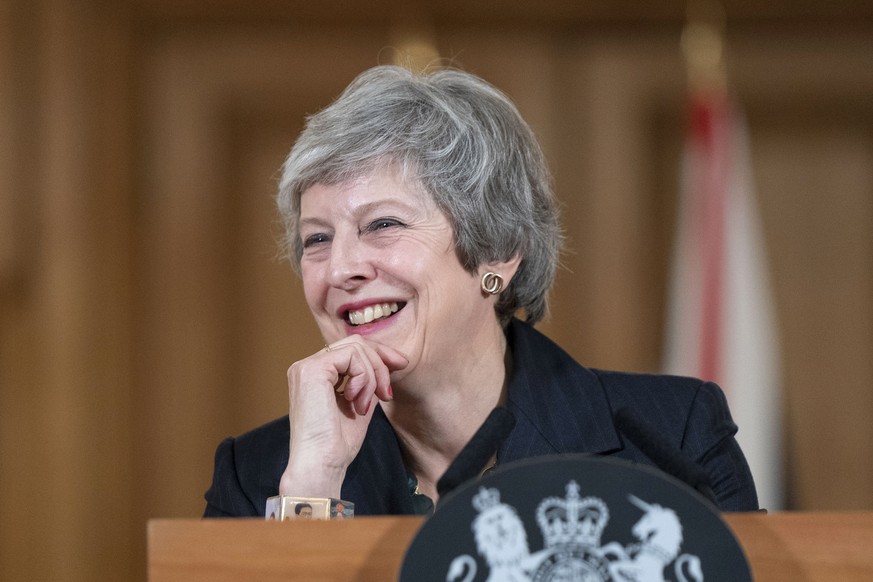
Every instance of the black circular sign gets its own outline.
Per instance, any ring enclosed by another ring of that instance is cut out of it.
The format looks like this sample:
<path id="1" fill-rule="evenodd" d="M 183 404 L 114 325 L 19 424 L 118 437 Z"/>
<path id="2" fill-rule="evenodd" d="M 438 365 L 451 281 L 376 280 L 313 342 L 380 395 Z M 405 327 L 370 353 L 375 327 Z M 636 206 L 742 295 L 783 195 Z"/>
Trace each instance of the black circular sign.
<path id="1" fill-rule="evenodd" d="M 538 457 L 505 465 L 479 480 L 468 482 L 442 500 L 436 512 L 421 528 L 407 552 L 400 574 L 401 582 L 436 580 L 451 582 L 497 581 L 538 582 L 710 581 L 751 582 L 749 565 L 737 540 L 711 504 L 691 488 L 654 468 L 614 459 L 581 455 Z"/>

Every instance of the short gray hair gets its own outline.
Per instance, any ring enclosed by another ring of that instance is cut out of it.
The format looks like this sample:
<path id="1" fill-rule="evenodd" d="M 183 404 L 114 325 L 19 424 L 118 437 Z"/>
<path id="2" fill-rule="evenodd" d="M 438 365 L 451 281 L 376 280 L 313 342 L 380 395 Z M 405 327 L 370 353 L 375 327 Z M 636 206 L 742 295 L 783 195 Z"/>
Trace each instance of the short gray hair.
<path id="1" fill-rule="evenodd" d="M 333 104 L 309 118 L 284 164 L 277 200 L 285 231 L 284 249 L 294 268 L 299 268 L 303 250 L 299 234 L 300 196 L 314 184 L 338 184 L 363 176 L 377 168 L 397 163 L 407 177 L 416 178 L 453 225 L 458 260 L 471 274 L 484 263 L 509 260 L 518 254 L 522 259 L 515 277 L 499 297 L 495 310 L 503 325 L 521 309 L 530 323 L 541 320 L 547 310 L 547 298 L 558 264 L 562 238 L 558 221 L 558 211 L 545 158 L 533 133 L 508 97 L 475 75 L 450 69 L 420 75 L 397 66 L 378 66 L 359 75 Z"/>

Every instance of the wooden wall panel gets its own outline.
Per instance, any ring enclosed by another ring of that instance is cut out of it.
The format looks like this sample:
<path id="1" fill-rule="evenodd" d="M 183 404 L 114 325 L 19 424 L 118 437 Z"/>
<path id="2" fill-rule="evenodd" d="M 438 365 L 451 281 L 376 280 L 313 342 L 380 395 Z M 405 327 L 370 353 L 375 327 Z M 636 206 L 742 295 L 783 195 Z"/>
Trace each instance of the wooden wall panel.
<path id="1" fill-rule="evenodd" d="M 9 37 L 15 40 L 13 74 L 0 82 L 15 97 L 7 127 L 14 149 L 11 167 L 12 217 L 5 217 L 14 235 L 13 292 L 2 295 L 2 389 L 3 463 L 0 577 L 17 580 L 127 578 L 133 568 L 127 552 L 137 538 L 129 501 L 131 463 L 129 364 L 130 336 L 127 240 L 129 193 L 125 169 L 129 161 L 126 90 L 127 68 L 123 12 L 90 10 L 94 7 L 50 0 L 33 3 L 14 2 Z"/>
<path id="2" fill-rule="evenodd" d="M 0 579 L 20 579 L 24 564 L 39 557 L 33 545 L 37 541 L 34 529 L 28 526 L 31 512 L 28 508 L 29 496 L 52 473 L 46 465 L 32 466 L 30 461 L 44 451 L 41 444 L 26 436 L 39 419 L 34 396 L 39 385 L 33 370 L 38 369 L 37 350 L 38 343 L 33 323 L 36 310 L 29 293 L 33 286 L 25 266 L 34 254 L 26 235 L 33 191 L 24 182 L 22 168 L 33 153 L 30 140 L 25 140 L 24 121 L 31 118 L 28 104 L 30 84 L 24 65 L 32 57 L 22 32 L 32 32 L 31 13 L 20 1 L 0 4 L 0 496 L 3 500 L 0 512 Z M 46 577 L 48 569 L 37 565 L 36 574 Z"/>
<path id="3" fill-rule="evenodd" d="M 239 360 L 229 386 L 228 400 L 236 403 L 237 414 L 225 429 L 228 434 L 238 434 L 287 413 L 286 371 L 289 364 L 323 347 L 319 331 L 308 312 L 299 279 L 287 261 L 279 256 L 278 241 L 282 233 L 276 217 L 274 198 L 281 165 L 303 118 L 291 119 L 288 104 L 277 101 L 267 108 L 248 108 L 233 113 L 235 161 L 227 171 L 234 176 L 232 192 L 239 217 L 236 254 L 233 277 L 237 282 L 232 317 L 235 331 L 233 349 Z M 304 109 L 301 104 L 296 104 L 295 113 Z"/>
<path id="4" fill-rule="evenodd" d="M 8 2 L 0 6 L 0 78 L 6 81 L 0 87 L 0 126 L 3 130 L 0 134 L 0 289 L 7 289 L 12 277 L 12 270 L 17 259 L 15 255 L 16 235 L 15 219 L 17 215 L 15 198 L 12 194 L 15 187 L 14 177 L 15 139 L 19 133 L 15 117 L 17 110 L 17 97 L 13 80 L 17 79 L 16 70 L 16 63 L 12 56 L 17 47 L 14 39 L 15 21 L 14 3 Z"/>
<path id="5" fill-rule="evenodd" d="M 873 216 L 873 126 L 843 123 L 820 126 L 796 123 L 780 128 L 770 121 L 759 134 L 756 157 L 759 161 L 762 190 L 768 193 L 767 205 L 772 214 L 772 253 L 777 262 L 774 271 L 782 329 L 788 423 L 786 427 L 792 503 L 800 507 L 871 507 L 873 492 L 867 485 L 873 477 L 873 467 L 857 459 L 873 457 L 873 425 L 867 420 L 873 408 L 873 366 L 870 359 L 873 342 L 873 245 L 870 232 Z"/>
<path id="6" fill-rule="evenodd" d="M 870 35 L 841 31 L 808 39 L 785 31 L 746 37 L 735 44 L 735 78 L 749 113 L 761 201 L 770 249 L 782 332 L 787 422 L 784 430 L 788 447 L 788 495 L 794 508 L 870 508 L 873 504 L 870 464 L 858 460 L 873 457 L 873 435 L 867 419 L 873 409 L 873 285 L 873 170 L 873 101 L 873 42 Z"/>
<path id="7" fill-rule="evenodd" d="M 123 12 L 59 1 L 39 3 L 39 37 L 41 41 L 39 94 L 40 110 L 40 167 L 36 178 L 40 213 L 40 268 L 36 273 L 35 300 L 41 309 L 36 322 L 40 335 L 42 383 L 38 386 L 40 418 L 37 431 L 44 435 L 44 461 L 52 474 L 39 490 L 56 490 L 71 497 L 60 512 L 50 504 L 37 510 L 52 527 L 38 541 L 53 578 L 88 579 L 129 575 L 130 565 L 124 553 L 134 543 L 136 532 L 131 530 L 131 467 L 128 461 L 133 437 L 127 432 L 131 411 L 130 375 L 129 217 L 129 191 L 126 172 L 129 152 L 126 94 L 127 67 Z"/>
<path id="8" fill-rule="evenodd" d="M 391 32 L 387 18 L 333 24 L 323 15 L 313 27 L 295 15 L 237 23 L 203 5 L 177 17 L 149 2 L 9 1 L 0 6 L 0 448 L 0 498 L 0 579 L 144 579 L 144 527 L 147 517 L 199 516 L 217 442 L 285 412 L 285 367 L 322 345 L 295 277 L 274 255 L 272 201 L 277 171 L 305 115 L 323 107 L 361 70 L 390 57 Z M 817 33 L 751 22 L 731 37 L 731 77 L 749 114 L 760 199 L 770 250 L 783 338 L 791 496 L 795 508 L 873 509 L 873 472 L 862 460 L 873 455 L 868 417 L 873 411 L 873 131 L 869 95 L 873 93 L 873 47 L 862 22 Z M 667 257 L 672 235 L 684 86 L 676 23 L 612 21 L 609 28 L 554 20 L 454 22 L 444 15 L 433 30 L 440 50 L 510 93 L 539 136 L 552 163 L 570 245 L 555 291 L 552 318 L 542 327 L 587 365 L 653 371 L 659 367 Z"/>
<path id="9" fill-rule="evenodd" d="M 555 334 L 580 360 L 593 367 L 655 372 L 659 369 L 667 261 L 672 223 L 662 223 L 664 204 L 674 206 L 675 191 L 665 191 L 659 177 L 663 171 L 672 176 L 678 169 L 678 160 L 672 160 L 670 169 L 659 167 L 663 147 L 674 146 L 681 131 L 681 114 L 684 85 L 682 63 L 675 42 L 669 36 L 654 35 L 647 37 L 606 36 L 602 38 L 582 37 L 568 43 L 566 58 L 567 101 L 573 105 L 561 111 L 572 129 L 570 135 L 577 147 L 563 147 L 559 159 L 559 190 L 568 210 L 565 222 L 572 250 L 565 260 L 572 275 L 563 278 L 571 295 L 563 300 L 559 321 L 572 321 L 572 329 L 560 324 Z M 660 120 L 667 116 L 678 124 L 664 127 Z"/>

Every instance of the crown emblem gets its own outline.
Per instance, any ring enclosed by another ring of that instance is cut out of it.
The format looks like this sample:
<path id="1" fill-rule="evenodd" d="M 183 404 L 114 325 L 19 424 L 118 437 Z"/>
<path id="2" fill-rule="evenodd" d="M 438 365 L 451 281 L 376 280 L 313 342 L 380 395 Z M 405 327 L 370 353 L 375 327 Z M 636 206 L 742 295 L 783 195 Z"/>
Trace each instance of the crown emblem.
<path id="1" fill-rule="evenodd" d="M 500 493 L 498 489 L 481 487 L 478 493 L 473 497 L 472 504 L 477 511 L 481 513 L 485 512 L 487 510 L 500 505 Z"/>
<path id="2" fill-rule="evenodd" d="M 571 544 L 599 547 L 601 536 L 609 519 L 609 512 L 607 506 L 601 499 L 594 497 L 579 498 L 579 485 L 573 480 L 566 485 L 566 498 L 550 497 L 543 500 L 538 507 L 536 518 L 543 535 L 545 545 L 549 548 Z"/>

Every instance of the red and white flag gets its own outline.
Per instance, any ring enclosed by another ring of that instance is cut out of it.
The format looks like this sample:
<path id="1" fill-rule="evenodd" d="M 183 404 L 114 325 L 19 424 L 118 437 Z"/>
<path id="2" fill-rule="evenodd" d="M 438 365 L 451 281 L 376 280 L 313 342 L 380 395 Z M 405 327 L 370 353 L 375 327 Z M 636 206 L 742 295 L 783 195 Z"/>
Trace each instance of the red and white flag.
<path id="1" fill-rule="evenodd" d="M 693 376 L 717 382 L 726 392 L 735 422 L 739 425 L 738 440 L 748 460 L 756 483 L 761 506 L 772 510 L 783 508 L 780 377 L 779 354 L 774 305 L 767 267 L 763 231 L 753 192 L 747 129 L 744 120 L 723 91 L 692 96 L 689 125 L 684 154 L 677 241 L 675 245 L 669 295 L 665 364 L 665 372 Z"/>

